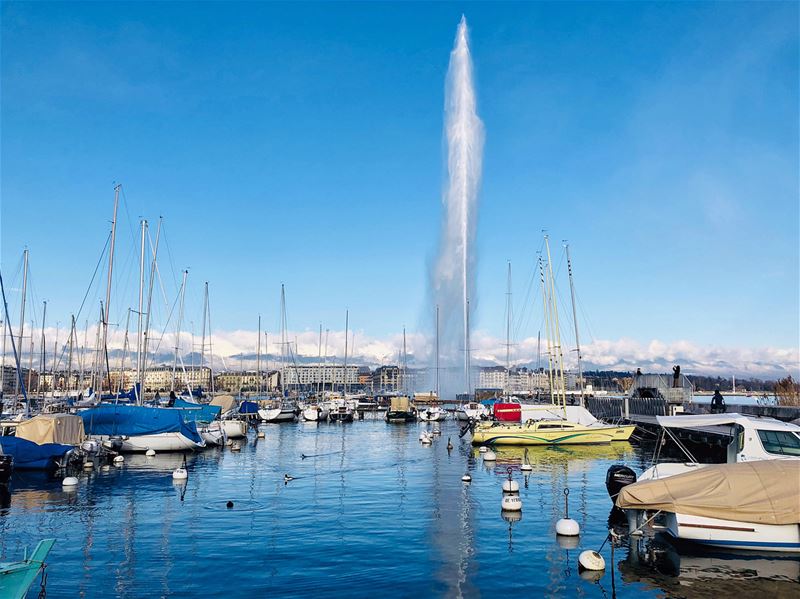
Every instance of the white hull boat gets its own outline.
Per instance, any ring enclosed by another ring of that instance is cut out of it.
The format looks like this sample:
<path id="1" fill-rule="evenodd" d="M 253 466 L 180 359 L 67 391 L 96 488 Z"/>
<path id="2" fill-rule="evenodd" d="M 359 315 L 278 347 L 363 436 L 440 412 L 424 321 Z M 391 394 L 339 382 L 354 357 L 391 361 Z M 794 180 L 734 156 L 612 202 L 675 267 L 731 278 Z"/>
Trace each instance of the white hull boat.
<path id="1" fill-rule="evenodd" d="M 445 420 L 447 415 L 446 411 L 440 407 L 426 407 L 428 408 L 419 409 L 417 413 L 419 420 L 426 422 L 439 422 Z"/>
<path id="2" fill-rule="evenodd" d="M 296 415 L 293 408 L 281 407 L 282 408 L 260 409 L 258 410 L 258 414 L 262 421 L 269 423 L 275 423 L 294 422 L 296 419 Z"/>
<path id="3" fill-rule="evenodd" d="M 240 420 L 222 420 L 220 422 L 224 430 L 227 439 L 237 439 L 246 438 L 248 427 L 247 422 Z"/>
<path id="4" fill-rule="evenodd" d="M 104 447 L 113 449 L 116 441 L 121 441 L 121 451 L 126 452 L 145 452 L 150 449 L 159 452 L 184 451 L 196 451 L 205 448 L 205 441 L 201 444 L 190 439 L 178 432 L 169 432 L 149 435 L 112 437 L 106 436 L 94 437 L 101 442 Z"/>
<path id="5" fill-rule="evenodd" d="M 227 439 L 224 427 L 220 421 L 216 421 L 204 426 L 198 427 L 198 432 L 205 442 L 207 446 L 223 446 Z"/>
<path id="6" fill-rule="evenodd" d="M 800 524 L 777 525 L 743 522 L 682 514 L 670 513 L 665 516 L 665 525 L 669 534 L 673 537 L 710 547 L 726 549 L 800 553 Z"/>
<path id="7" fill-rule="evenodd" d="M 487 419 L 490 415 L 489 408 L 486 406 L 477 402 L 471 402 L 460 405 L 456 413 L 456 417 L 458 421 L 480 420 Z"/>
<path id="8" fill-rule="evenodd" d="M 304 409 L 302 413 L 303 420 L 311 422 L 323 422 L 327 420 L 330 412 L 326 409 L 319 406 L 311 406 Z"/>

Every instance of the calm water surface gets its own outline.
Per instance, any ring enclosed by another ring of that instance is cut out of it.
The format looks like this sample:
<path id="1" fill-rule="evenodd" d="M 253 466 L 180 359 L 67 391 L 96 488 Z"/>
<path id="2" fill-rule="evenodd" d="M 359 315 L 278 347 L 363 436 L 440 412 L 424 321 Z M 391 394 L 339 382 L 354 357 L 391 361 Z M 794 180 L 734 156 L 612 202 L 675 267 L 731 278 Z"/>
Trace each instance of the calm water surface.
<path id="1" fill-rule="evenodd" d="M 212 450 L 189 457 L 190 478 L 185 485 L 172 482 L 171 473 L 182 461 L 182 456 L 129 456 L 123 467 L 81 476 L 77 491 L 63 492 L 60 481 L 20 472 L 12 478 L 10 504 L 0 508 L 0 560 L 18 559 L 24 548 L 47 536 L 58 539 L 48 561 L 47 597 L 272 596 L 501 596 L 664 597 L 710 597 L 732 592 L 779 597 L 800 597 L 800 557 L 679 555 L 654 544 L 636 560 L 627 546 L 615 549 L 614 564 L 598 581 L 584 580 L 577 571 L 577 556 L 585 548 L 599 549 L 606 535 L 610 504 L 604 485 L 605 472 L 611 463 L 628 463 L 639 473 L 649 461 L 649 453 L 627 443 L 604 447 L 530 448 L 528 457 L 535 470 L 525 479 L 518 470 L 522 449 L 499 449 L 497 463 L 488 467 L 465 440 L 459 440 L 457 423 L 442 423 L 443 435 L 427 447 L 418 442 L 419 431 L 432 425 L 388 425 L 379 419 L 342 425 L 305 423 L 265 426 L 266 439 L 251 438 L 240 453 Z M 570 488 L 570 515 L 579 521 L 583 533 L 575 547 L 561 548 L 553 532 L 556 520 L 563 516 L 563 489 Z M 501 484 L 509 465 L 521 484 L 522 516 L 516 521 L 501 517 Z M 466 486 L 460 478 L 468 470 L 474 481 Z M 602 550 L 608 564 L 612 561 L 609 544 Z M 446 448 L 448 436 L 456 447 L 449 454 Z M 284 486 L 285 472 L 296 478 Z"/>

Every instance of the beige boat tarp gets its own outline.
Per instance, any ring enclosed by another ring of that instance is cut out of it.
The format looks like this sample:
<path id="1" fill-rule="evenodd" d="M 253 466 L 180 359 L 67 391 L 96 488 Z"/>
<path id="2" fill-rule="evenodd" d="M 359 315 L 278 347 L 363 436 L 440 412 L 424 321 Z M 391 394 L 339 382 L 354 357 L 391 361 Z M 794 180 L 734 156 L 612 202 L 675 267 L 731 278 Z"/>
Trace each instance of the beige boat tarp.
<path id="1" fill-rule="evenodd" d="M 659 510 L 675 513 L 743 522 L 778 525 L 800 523 L 800 460 L 765 460 L 742 463 L 705 466 L 694 471 L 657 480 L 637 482 L 623 488 L 617 499 L 617 507 L 647 510 Z"/>
<path id="2" fill-rule="evenodd" d="M 39 444 L 48 443 L 57 443 L 71 445 L 76 445 L 82 442 L 85 437 L 83 422 L 80 416 L 65 414 L 42 414 L 18 424 L 16 428 L 16 436 Z"/>
<path id="3" fill-rule="evenodd" d="M 235 400 L 233 396 L 229 395 L 222 395 L 213 398 L 209 403 L 213 406 L 221 406 L 221 414 L 229 411 L 233 408 L 235 404 Z"/>
<path id="4" fill-rule="evenodd" d="M 390 411 L 409 411 L 410 402 L 408 396 L 399 396 L 393 397 L 391 399 Z"/>

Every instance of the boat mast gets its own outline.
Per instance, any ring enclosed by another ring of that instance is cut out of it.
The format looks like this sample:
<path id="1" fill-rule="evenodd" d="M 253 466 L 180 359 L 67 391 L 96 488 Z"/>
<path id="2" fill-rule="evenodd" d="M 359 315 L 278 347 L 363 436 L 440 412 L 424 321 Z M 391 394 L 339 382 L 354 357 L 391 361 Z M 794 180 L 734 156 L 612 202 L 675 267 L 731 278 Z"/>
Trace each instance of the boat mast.
<path id="1" fill-rule="evenodd" d="M 569 250 L 569 245 L 567 242 L 565 246 L 568 270 L 570 287 L 572 308 L 576 343 L 577 358 L 580 394 L 580 406 L 584 408 L 585 398 L 584 383 L 582 369 L 582 357 L 580 345 L 576 309 L 575 295 L 573 279 L 573 274 Z"/>
<path id="2" fill-rule="evenodd" d="M 57 357 L 58 353 L 58 349 L 59 321 L 56 321 L 56 330 L 54 344 L 53 360 L 52 364 L 51 377 L 51 396 L 55 398 L 56 377 Z M 63 350 L 62 355 L 63 357 Z"/>
<path id="3" fill-rule="evenodd" d="M 406 338 L 406 330 L 403 326 L 403 350 L 402 371 L 403 391 L 404 395 L 408 395 L 407 376 L 407 361 Z"/>
<path id="4" fill-rule="evenodd" d="M 549 244 L 549 237 L 545 234 L 545 243 L 548 259 L 548 266 L 550 286 L 550 295 L 553 317 L 554 349 L 557 353 L 557 375 L 562 405 L 566 414 L 566 386 L 564 378 L 563 363 L 563 353 L 560 335 L 560 325 L 558 315 L 554 276 L 552 267 L 552 263 Z"/>
<path id="5" fill-rule="evenodd" d="M 180 342 L 181 329 L 184 310 L 184 305 L 186 284 L 188 273 L 188 268 L 183 271 L 182 283 L 180 290 L 179 313 L 176 327 L 174 355 L 172 377 L 171 390 L 175 391 L 175 383 L 178 357 Z M 150 309 L 148 307 L 148 314 L 150 313 Z"/>
<path id="6" fill-rule="evenodd" d="M 72 375 L 73 350 L 74 344 L 74 337 L 76 333 L 75 328 L 75 316 L 71 314 L 71 325 L 69 341 L 68 359 L 67 378 L 66 390 L 67 392 L 71 391 Z"/>
<path id="7" fill-rule="evenodd" d="M 435 389 L 437 400 L 440 400 L 440 382 L 439 361 L 440 357 L 439 342 L 439 306 L 437 303 L 436 308 L 435 324 L 436 340 L 435 347 L 436 351 L 435 368 Z"/>
<path id="8" fill-rule="evenodd" d="M 260 374 L 261 358 L 261 316 L 259 313 L 258 318 L 258 327 L 257 350 L 257 396 L 260 396 L 261 392 L 261 378 Z"/>
<path id="9" fill-rule="evenodd" d="M 349 310 L 346 310 L 346 317 L 345 338 L 344 361 L 344 366 L 343 379 L 344 383 L 343 387 L 344 391 L 344 398 L 346 401 L 347 389 L 347 353 L 348 349 L 349 319 Z"/>
<path id="10" fill-rule="evenodd" d="M 551 404 L 555 404 L 553 366 L 553 357 L 551 345 L 551 337 L 550 314 L 548 298 L 548 293 L 545 281 L 543 261 L 539 255 L 538 262 L 540 273 L 540 280 L 542 292 L 546 343 L 548 366 L 548 384 L 551 400 Z"/>
<path id="11" fill-rule="evenodd" d="M 511 262 L 508 261 L 507 287 L 506 298 L 506 351 L 506 395 L 510 395 L 510 358 L 511 336 L 512 302 L 512 269 Z"/>
<path id="12" fill-rule="evenodd" d="M 471 359 L 470 353 L 469 316 L 469 298 L 466 301 L 466 329 L 465 368 L 465 372 L 467 395 L 471 394 L 471 384 L 470 375 Z"/>
<path id="13" fill-rule="evenodd" d="M 205 353 L 205 345 L 207 313 L 208 291 L 208 283 L 207 280 L 204 284 L 204 292 L 203 315 L 201 345 L 201 357 L 200 366 L 202 372 L 204 367 Z"/>
<path id="14" fill-rule="evenodd" d="M 27 290 L 29 250 L 26 248 L 23 253 L 23 278 L 20 319 L 19 332 L 20 354 L 22 351 L 25 313 Z M 20 390 L 21 372 L 15 382 L 15 391 L 14 395 L 17 396 Z M 26 413 L 29 416 L 29 408 L 26 407 Z M 17 368 L 21 367 L 17 361 Z M 26 396 L 24 389 L 23 390 L 23 396 Z M 12 347 L 13 345 L 13 333 L 12 335 Z M 26 400 L 26 405 L 27 407 L 27 398 Z"/>
<path id="15" fill-rule="evenodd" d="M 322 394 L 324 398 L 325 386 L 325 378 L 327 374 L 327 357 L 328 353 L 327 352 L 329 337 L 329 329 L 326 328 L 325 338 L 324 357 L 323 366 L 322 389 Z M 333 382 L 330 390 L 333 391 Z"/>
<path id="16" fill-rule="evenodd" d="M 316 387 L 316 394 L 319 398 L 321 388 L 320 387 L 322 380 L 322 323 L 320 323 L 319 328 L 318 353 L 318 365 L 317 369 L 318 379 Z"/>
<path id="17" fill-rule="evenodd" d="M 29 367 L 27 385 L 27 387 L 30 391 L 32 384 L 32 368 L 33 364 L 34 342 L 33 332 L 34 326 L 34 322 L 32 319 L 31 323 L 31 328 L 29 356 Z M 26 413 L 30 414 L 29 413 L 30 408 L 29 405 L 29 397 L 26 400 Z"/>
<path id="18" fill-rule="evenodd" d="M 129 307 L 127 311 L 125 335 L 123 343 L 123 352 L 120 367 L 120 375 L 117 387 L 117 397 L 121 393 L 124 385 L 124 367 L 126 356 L 129 346 L 129 332 L 131 308 Z"/>
<path id="19" fill-rule="evenodd" d="M 148 293 L 147 306 L 143 338 L 143 348 L 142 377 L 143 379 L 146 372 L 149 341 L 149 334 L 151 318 L 152 295 L 154 286 L 155 275 L 157 270 L 157 253 L 158 251 L 163 218 L 159 217 L 156 235 L 155 243 L 153 247 L 152 260 L 150 266 L 150 272 L 148 286 Z"/>
<path id="20" fill-rule="evenodd" d="M 117 184 L 114 188 L 114 193 L 115 197 L 110 240 L 106 291 L 105 310 L 103 318 L 103 337 L 102 342 L 103 352 L 107 357 L 108 324 L 110 315 L 110 303 L 112 283 L 113 264 L 115 251 L 115 240 L 119 194 L 121 185 Z M 111 391 L 111 376 L 110 369 L 108 369 L 109 389 Z M 102 377 L 99 390 L 102 391 Z"/>
<path id="21" fill-rule="evenodd" d="M 144 286 L 144 270 L 145 242 L 147 227 L 147 221 L 143 218 L 140 223 L 141 227 L 140 275 L 139 282 L 138 317 L 137 334 L 137 379 L 138 387 L 135 386 L 135 397 L 137 404 L 141 405 L 143 392 L 143 383 L 142 379 L 144 362 L 143 357 L 143 348 L 144 340 L 142 316 L 143 318 Z"/>
<path id="22" fill-rule="evenodd" d="M 39 377 L 37 383 L 37 389 L 43 403 L 44 395 L 42 388 L 42 375 L 45 369 L 46 352 L 45 345 L 45 327 L 46 321 L 47 301 L 43 300 L 43 312 L 41 329 L 40 348 L 40 360 Z"/>
<path id="23" fill-rule="evenodd" d="M 286 330 L 285 294 L 285 288 L 283 282 L 281 285 L 281 298 L 280 302 L 281 316 L 280 318 L 281 322 L 281 392 L 282 397 L 287 397 L 286 391 L 287 387 L 286 382 L 286 355 L 287 351 Z"/>
<path id="24" fill-rule="evenodd" d="M 21 389 L 23 397 L 26 399 L 26 412 L 29 417 L 30 413 L 27 399 L 27 395 L 24 382 L 22 377 L 20 361 L 20 354 L 17 350 L 13 334 L 9 335 L 11 339 L 12 349 L 14 356 L 16 368 L 16 381 L 17 389 Z M 5 289 L 2 277 L 2 273 L 0 271 L 0 293 L 2 294 L 2 298 L 4 311 L 4 319 L 7 323 L 9 320 L 9 316 L 8 305 L 5 293 Z M 25 250 L 25 264 L 27 270 L 27 250 Z"/>
<path id="25" fill-rule="evenodd" d="M 209 362 L 209 372 L 211 383 L 211 388 L 212 396 L 215 392 L 215 383 L 213 373 L 213 351 L 211 331 L 210 308 L 208 293 L 208 281 L 205 284 L 205 301 L 207 313 L 208 326 Z"/>

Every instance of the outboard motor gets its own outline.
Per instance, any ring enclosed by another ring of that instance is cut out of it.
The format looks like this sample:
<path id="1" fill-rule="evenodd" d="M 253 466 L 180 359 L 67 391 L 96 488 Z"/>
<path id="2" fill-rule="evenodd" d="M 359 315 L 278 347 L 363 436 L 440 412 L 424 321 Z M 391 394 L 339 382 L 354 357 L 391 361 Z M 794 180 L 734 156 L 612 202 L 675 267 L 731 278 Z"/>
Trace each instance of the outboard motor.
<path id="1" fill-rule="evenodd" d="M 0 455 L 0 485 L 4 485 L 8 483 L 13 469 L 13 457 L 9 455 Z"/>
<path id="2" fill-rule="evenodd" d="M 470 418 L 466 424 L 462 427 L 459 434 L 459 438 L 463 438 L 468 432 L 473 433 L 475 428 L 476 423 L 474 419 Z"/>
<path id="3" fill-rule="evenodd" d="M 635 472 L 630 468 L 623 465 L 618 464 L 612 466 L 608 469 L 605 482 L 608 494 L 615 504 L 618 495 L 623 488 L 628 485 L 636 482 L 637 476 Z"/>

